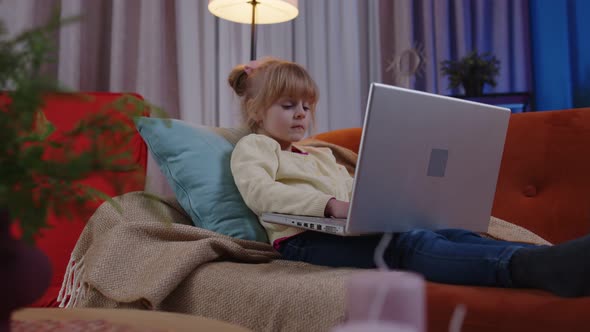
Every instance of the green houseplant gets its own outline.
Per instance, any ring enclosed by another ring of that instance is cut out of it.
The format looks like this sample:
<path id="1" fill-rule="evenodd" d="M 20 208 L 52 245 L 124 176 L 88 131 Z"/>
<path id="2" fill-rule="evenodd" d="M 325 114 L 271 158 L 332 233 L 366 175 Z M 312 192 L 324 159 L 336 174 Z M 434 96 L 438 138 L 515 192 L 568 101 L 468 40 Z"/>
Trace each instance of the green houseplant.
<path id="1" fill-rule="evenodd" d="M 135 128 L 112 116 L 113 112 L 124 112 L 125 116 L 137 116 L 149 113 L 166 116 L 163 111 L 133 96 L 126 96 L 118 100 L 104 110 L 82 120 L 72 130 L 60 133 L 58 141 L 52 137 L 56 128 L 43 114 L 44 95 L 61 93 L 64 98 L 89 98 L 81 94 L 66 90 L 56 80 L 44 75 L 44 66 L 53 60 L 54 50 L 52 34 L 64 24 L 78 19 L 61 20 L 57 11 L 45 25 L 25 31 L 9 39 L 0 21 L 0 119 L 0 295 L 0 332 L 7 331 L 11 311 L 34 300 L 44 292 L 51 275 L 49 262 L 41 252 L 30 245 L 34 242 L 34 237 L 42 228 L 47 227 L 47 217 L 50 212 L 58 216 L 68 216 L 68 211 L 85 208 L 90 201 L 101 200 L 108 201 L 117 206 L 110 196 L 77 181 L 96 171 L 128 171 L 137 166 L 129 163 L 129 155 L 112 144 L 105 144 L 104 136 L 117 137 L 117 145 L 126 146 L 135 133 Z M 13 239 L 9 226 L 16 221 L 22 232 L 22 239 Z M 90 143 L 82 152 L 74 148 L 76 142 L 82 139 Z"/>
<path id="2" fill-rule="evenodd" d="M 441 62 L 441 71 L 443 75 L 448 77 L 449 81 L 449 88 L 454 89 L 463 86 L 466 96 L 479 96 L 483 94 L 483 89 L 485 84 L 489 84 L 494 87 L 497 85 L 496 78 L 499 73 L 500 67 L 500 61 L 494 55 L 489 52 L 479 53 L 476 51 L 472 51 L 458 60 L 446 60 Z"/>

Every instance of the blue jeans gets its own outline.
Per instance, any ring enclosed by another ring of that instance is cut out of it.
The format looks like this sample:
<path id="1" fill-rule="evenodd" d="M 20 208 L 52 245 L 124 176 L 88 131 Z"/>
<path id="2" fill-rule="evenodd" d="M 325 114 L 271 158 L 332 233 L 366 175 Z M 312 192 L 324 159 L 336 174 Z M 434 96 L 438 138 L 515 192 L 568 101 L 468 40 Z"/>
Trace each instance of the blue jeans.
<path id="1" fill-rule="evenodd" d="M 502 241 L 485 238 L 473 232 L 457 229 L 450 229 L 433 231 L 420 229 L 395 234 L 386 250 L 384 259 L 390 268 L 413 271 L 421 274 L 429 281 L 452 284 L 505 287 L 513 287 L 510 272 L 510 259 L 518 249 L 535 245 Z M 371 236 L 345 237 L 311 231 L 307 231 L 281 242 L 279 250 L 284 259 L 307 262 L 312 264 L 335 267 L 375 268 L 374 251 L 381 238 L 379 235 Z"/>

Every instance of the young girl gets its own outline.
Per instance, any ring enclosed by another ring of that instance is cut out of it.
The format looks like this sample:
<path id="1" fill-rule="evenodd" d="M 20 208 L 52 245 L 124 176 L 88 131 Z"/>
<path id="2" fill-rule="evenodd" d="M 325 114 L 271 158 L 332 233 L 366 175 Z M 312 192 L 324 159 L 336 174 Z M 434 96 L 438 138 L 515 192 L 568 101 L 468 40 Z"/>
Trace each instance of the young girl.
<path id="1" fill-rule="evenodd" d="M 315 109 L 319 96 L 317 86 L 306 70 L 295 63 L 269 58 L 260 61 L 234 67 L 227 81 L 241 99 L 245 121 L 253 133 L 241 139 L 237 144 L 231 157 L 231 167 L 235 182 L 247 205 L 260 217 L 263 212 L 271 212 L 325 217 L 347 218 L 353 179 L 343 166 L 338 165 L 329 149 L 297 146 L 293 144 L 303 139 L 308 129 L 314 122 Z M 444 283 L 470 285 L 543 289 L 558 295 L 570 297 L 590 295 L 590 236 L 553 246 L 538 246 L 500 241 L 484 238 L 473 232 L 458 229 L 432 230 L 418 229 L 394 235 L 383 257 L 390 268 L 409 270 L 422 274 L 427 280 Z M 381 236 L 342 237 L 259 221 L 266 230 L 270 241 L 285 259 L 335 267 L 375 268 L 373 255 Z"/>

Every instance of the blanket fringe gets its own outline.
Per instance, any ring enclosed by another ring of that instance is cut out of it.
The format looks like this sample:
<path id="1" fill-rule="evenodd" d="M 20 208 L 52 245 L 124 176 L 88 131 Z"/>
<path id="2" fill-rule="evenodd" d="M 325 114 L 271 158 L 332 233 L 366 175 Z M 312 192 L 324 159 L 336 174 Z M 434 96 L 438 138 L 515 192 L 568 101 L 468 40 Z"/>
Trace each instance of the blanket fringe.
<path id="1" fill-rule="evenodd" d="M 86 296 L 88 286 L 83 281 L 85 269 L 84 261 L 84 257 L 77 261 L 75 261 L 73 257 L 71 257 L 67 266 L 61 288 L 59 292 L 57 301 L 60 308 L 72 308 L 76 306 L 80 300 Z"/>

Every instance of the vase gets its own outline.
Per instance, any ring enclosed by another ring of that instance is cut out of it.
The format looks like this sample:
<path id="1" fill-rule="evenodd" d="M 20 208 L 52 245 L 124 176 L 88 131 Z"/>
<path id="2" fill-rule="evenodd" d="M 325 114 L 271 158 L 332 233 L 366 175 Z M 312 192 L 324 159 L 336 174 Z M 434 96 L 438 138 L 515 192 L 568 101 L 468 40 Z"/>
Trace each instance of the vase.
<path id="1" fill-rule="evenodd" d="M 51 265 L 48 258 L 40 250 L 17 239 L 12 236 L 10 231 L 11 219 L 9 211 L 0 207 L 0 295 L 0 332 L 9 331 L 11 313 L 16 309 L 31 304 L 43 294 L 48 287 L 51 279 Z"/>
<path id="2" fill-rule="evenodd" d="M 468 80 L 464 80 L 462 81 L 462 85 L 465 91 L 465 96 L 468 97 L 473 97 L 482 96 L 483 94 L 484 82 L 480 80 L 474 79 L 470 79 Z"/>
<path id="3" fill-rule="evenodd" d="M 360 322 L 346 323 L 336 327 L 329 332 L 418 332 L 414 327 L 404 324 L 395 322 L 381 321 L 364 321 Z"/>

